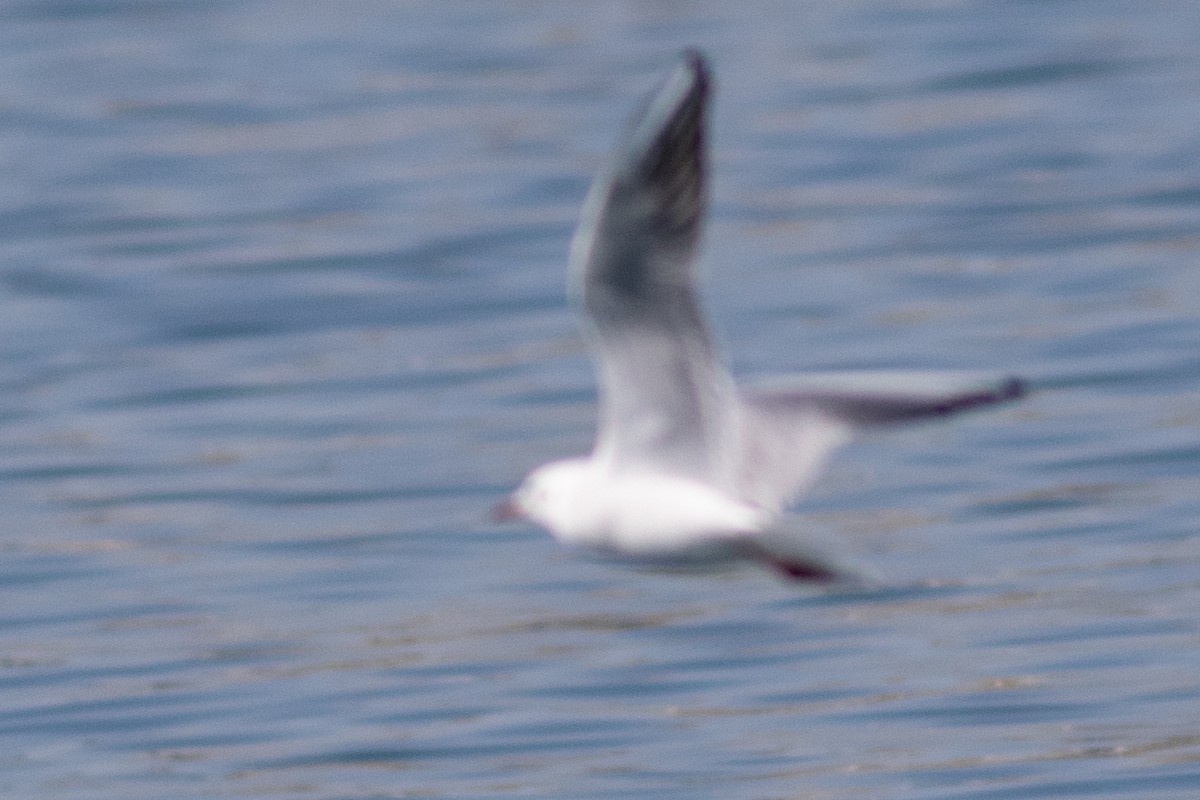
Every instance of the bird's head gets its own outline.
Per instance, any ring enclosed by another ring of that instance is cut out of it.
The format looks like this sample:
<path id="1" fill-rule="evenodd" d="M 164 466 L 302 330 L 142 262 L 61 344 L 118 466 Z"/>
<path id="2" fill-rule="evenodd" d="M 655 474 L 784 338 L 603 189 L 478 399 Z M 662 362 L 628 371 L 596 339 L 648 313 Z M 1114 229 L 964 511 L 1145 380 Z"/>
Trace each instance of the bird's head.
<path id="1" fill-rule="evenodd" d="M 546 464 L 530 472 L 517 490 L 494 508 L 492 517 L 497 521 L 508 521 L 516 519 L 527 519 L 545 528 L 560 538 L 573 539 L 582 536 L 582 528 L 589 527 L 590 513 L 595 504 L 595 470 L 586 459 L 569 459 Z"/>

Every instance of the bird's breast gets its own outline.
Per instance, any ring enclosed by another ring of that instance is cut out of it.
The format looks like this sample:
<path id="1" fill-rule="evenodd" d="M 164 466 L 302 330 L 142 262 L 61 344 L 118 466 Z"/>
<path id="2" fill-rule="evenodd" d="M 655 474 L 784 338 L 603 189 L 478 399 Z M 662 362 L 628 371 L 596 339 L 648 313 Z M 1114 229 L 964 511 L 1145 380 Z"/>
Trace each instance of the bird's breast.
<path id="1" fill-rule="evenodd" d="M 725 540 L 757 531 L 766 521 L 762 511 L 739 501 L 720 491 L 696 481 L 652 473 L 634 472 L 617 477 L 609 483 L 599 517 L 605 528 L 601 537 L 608 548 L 631 555 L 650 557 L 682 554 L 690 549 L 710 547 L 715 540 Z"/>

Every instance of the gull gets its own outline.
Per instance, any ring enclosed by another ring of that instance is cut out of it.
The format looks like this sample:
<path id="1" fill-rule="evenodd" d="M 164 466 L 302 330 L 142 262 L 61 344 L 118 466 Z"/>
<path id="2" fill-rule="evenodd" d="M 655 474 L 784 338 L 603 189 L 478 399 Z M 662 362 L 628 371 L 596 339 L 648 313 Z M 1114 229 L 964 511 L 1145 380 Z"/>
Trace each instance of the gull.
<path id="1" fill-rule="evenodd" d="M 1017 398 L 1025 392 L 1018 378 L 976 378 L 926 373 L 818 375 L 767 388 L 739 390 L 720 358 L 698 300 L 694 271 L 707 203 L 706 115 L 711 89 L 710 71 L 701 52 L 689 50 L 644 104 L 588 192 L 569 254 L 570 289 L 591 346 L 599 384 L 598 428 L 593 451 L 587 456 L 555 461 L 536 468 L 494 512 L 496 520 L 523 518 L 542 526 L 563 543 L 652 564 L 707 567 L 749 561 L 765 565 L 790 578 L 820 582 L 860 577 L 864 571 L 786 512 L 812 482 L 826 457 L 860 430 L 944 416 Z"/>

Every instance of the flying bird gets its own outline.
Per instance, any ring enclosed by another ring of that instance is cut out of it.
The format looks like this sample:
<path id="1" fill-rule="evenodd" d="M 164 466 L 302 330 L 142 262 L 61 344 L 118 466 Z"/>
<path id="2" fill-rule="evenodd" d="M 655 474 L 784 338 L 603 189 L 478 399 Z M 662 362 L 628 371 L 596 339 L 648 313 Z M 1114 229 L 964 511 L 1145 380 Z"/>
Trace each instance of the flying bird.
<path id="1" fill-rule="evenodd" d="M 569 254 L 569 282 L 590 342 L 599 384 L 598 430 L 592 454 L 551 462 L 535 469 L 493 513 L 497 520 L 524 518 L 539 524 L 566 544 L 656 564 L 710 566 L 752 560 L 798 580 L 828 581 L 859 576 L 859 569 L 786 510 L 813 481 L 825 457 L 860 430 L 941 417 L 1014 399 L 1025 393 L 1022 381 L 1011 377 L 981 379 L 922 373 L 817 375 L 769 389 L 739 390 L 720 358 L 697 295 L 694 268 L 708 202 L 707 112 L 711 91 L 710 70 L 702 53 L 688 49 L 634 118 L 587 195 Z"/>

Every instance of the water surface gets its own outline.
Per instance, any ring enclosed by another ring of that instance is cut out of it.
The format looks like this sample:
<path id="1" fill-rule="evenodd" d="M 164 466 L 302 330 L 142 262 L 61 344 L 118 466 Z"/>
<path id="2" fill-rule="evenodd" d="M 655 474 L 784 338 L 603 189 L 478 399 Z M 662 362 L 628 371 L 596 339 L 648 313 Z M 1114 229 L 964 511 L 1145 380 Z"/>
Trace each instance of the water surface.
<path id="1" fill-rule="evenodd" d="M 984 800 L 1193 798 L 1200 781 L 1200 562 L 1195 551 L 1200 457 L 1200 139 L 1200 16 L 1192 2 L 727 3 L 9 2 L 0 15 L 0 473 L 0 793 L 17 798 L 468 797 Z M 710 577 L 656 575 L 579 558 L 533 528 L 492 526 L 486 510 L 534 464 L 589 446 L 595 385 L 563 291 L 566 244 L 590 177 L 636 102 L 684 44 L 706 48 L 716 67 L 714 210 L 706 254 L 709 306 L 740 378 L 828 368 L 990 369 L 1027 375 L 1038 391 L 1020 405 L 856 443 L 841 455 L 802 510 L 815 529 L 842 538 L 887 577 L 880 589 L 836 592 L 793 586 L 754 570 Z"/>

